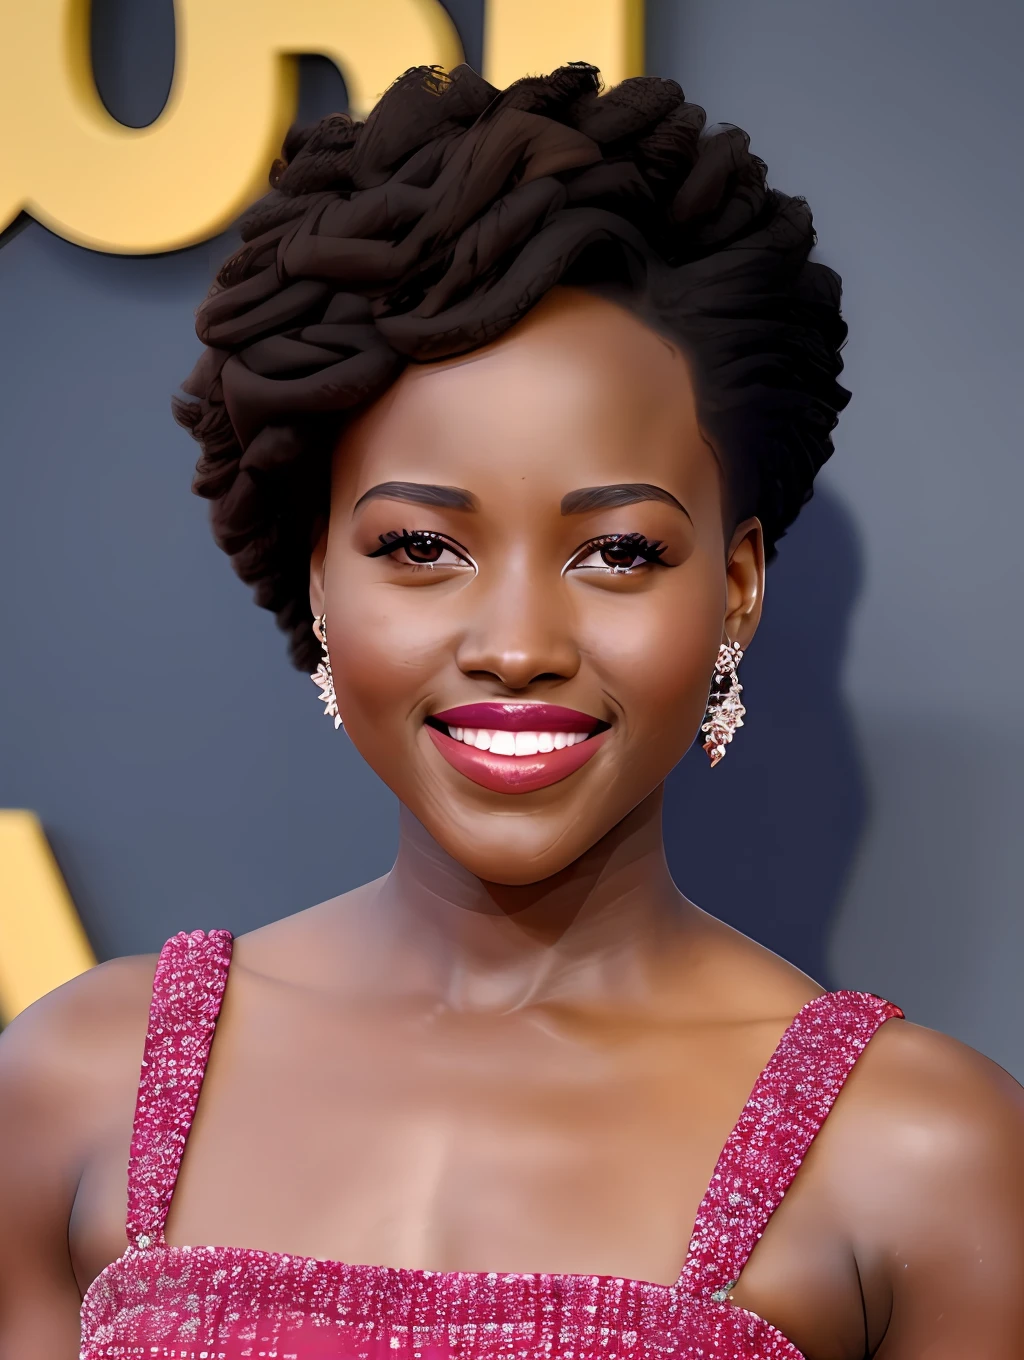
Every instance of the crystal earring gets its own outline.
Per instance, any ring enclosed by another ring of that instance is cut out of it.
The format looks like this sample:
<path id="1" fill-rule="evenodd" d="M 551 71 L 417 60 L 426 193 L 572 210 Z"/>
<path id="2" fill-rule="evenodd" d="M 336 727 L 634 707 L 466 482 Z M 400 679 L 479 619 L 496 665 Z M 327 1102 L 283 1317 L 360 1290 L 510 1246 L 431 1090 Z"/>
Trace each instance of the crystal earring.
<path id="1" fill-rule="evenodd" d="M 744 654 L 739 645 L 725 642 L 720 647 L 709 697 L 706 718 L 700 729 L 706 736 L 703 748 L 709 757 L 712 769 L 726 754 L 726 747 L 732 740 L 737 729 L 742 726 L 746 711 L 740 697 L 743 688 L 738 679 L 738 666 Z"/>
<path id="2" fill-rule="evenodd" d="M 322 645 L 323 657 L 317 669 L 309 678 L 322 690 L 319 697 L 325 704 L 325 716 L 333 718 L 335 731 L 343 725 L 339 711 L 336 697 L 326 634 L 326 617 L 323 613 L 314 623 L 313 630 Z"/>

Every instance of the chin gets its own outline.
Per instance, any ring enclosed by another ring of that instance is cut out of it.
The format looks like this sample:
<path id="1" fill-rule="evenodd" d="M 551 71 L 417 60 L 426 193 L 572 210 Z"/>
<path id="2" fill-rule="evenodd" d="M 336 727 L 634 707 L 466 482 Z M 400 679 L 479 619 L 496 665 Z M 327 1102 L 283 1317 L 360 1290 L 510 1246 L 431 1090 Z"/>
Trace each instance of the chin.
<path id="1" fill-rule="evenodd" d="M 510 852 L 507 845 L 469 846 L 456 838 L 446 843 L 437 835 L 438 842 L 465 869 L 483 882 L 510 887 L 520 887 L 542 882 L 569 868 L 590 846 L 585 844 L 557 854 L 552 848 L 540 847 L 534 856 L 530 857 Z"/>
<path id="2" fill-rule="evenodd" d="M 522 886 L 543 881 L 567 869 L 606 835 L 629 811 L 625 809 L 606 824 L 581 819 L 567 807 L 562 815 L 553 815 L 550 808 L 532 814 L 524 809 L 509 813 L 465 809 L 463 815 L 449 805 L 441 816 L 410 809 L 441 848 L 466 870 L 483 881 L 508 886 Z"/>

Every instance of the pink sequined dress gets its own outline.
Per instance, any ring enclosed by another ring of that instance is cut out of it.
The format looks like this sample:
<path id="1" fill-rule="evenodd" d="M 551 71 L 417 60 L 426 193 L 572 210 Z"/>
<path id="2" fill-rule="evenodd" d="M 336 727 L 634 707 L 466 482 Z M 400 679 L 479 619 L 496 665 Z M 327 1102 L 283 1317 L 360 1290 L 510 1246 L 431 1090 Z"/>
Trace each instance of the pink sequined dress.
<path id="1" fill-rule="evenodd" d="M 82 1305 L 82 1359 L 149 1357 L 162 1360 L 479 1360 L 759 1360 L 765 1356 L 801 1360 L 800 1353 L 774 1326 L 728 1301 L 726 1296 L 788 1187 L 855 1062 L 880 1024 L 902 1012 L 874 995 L 849 992 L 828 993 L 807 1004 L 790 1026 L 757 1083 L 719 1159 L 699 1212 L 682 1272 L 675 1285 L 593 1275 L 444 1272 L 352 1264 L 229 1246 L 169 1246 L 163 1232 L 184 1147 L 194 1115 L 230 964 L 232 937 L 216 931 L 177 935 L 163 948 L 156 974 L 128 1171 L 128 1248 L 90 1285 Z"/>

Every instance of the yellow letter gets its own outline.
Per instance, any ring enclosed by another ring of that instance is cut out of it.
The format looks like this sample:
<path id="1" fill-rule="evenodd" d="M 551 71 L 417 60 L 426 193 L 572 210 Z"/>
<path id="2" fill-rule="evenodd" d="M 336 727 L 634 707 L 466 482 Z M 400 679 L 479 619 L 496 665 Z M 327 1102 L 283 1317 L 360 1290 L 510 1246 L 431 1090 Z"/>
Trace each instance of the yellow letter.
<path id="1" fill-rule="evenodd" d="M 42 995 L 91 967 L 96 961 L 39 822 L 30 811 L 0 810 L 0 1018 L 7 1022 Z"/>
<path id="2" fill-rule="evenodd" d="M 334 60 L 344 75 L 354 111 L 365 113 L 392 80 L 408 67 L 423 64 L 455 65 L 463 58 L 456 30 L 438 0 L 175 0 L 176 44 L 175 72 L 167 107 L 150 127 L 130 130 L 109 116 L 96 91 L 89 57 L 88 0 L 0 0 L 0 221 L 2 229 L 23 209 L 60 236 L 93 249 L 125 254 L 162 252 L 186 246 L 221 232 L 265 187 L 269 168 L 296 110 L 296 55 L 319 54 Z"/>
<path id="3" fill-rule="evenodd" d="M 546 73 L 570 61 L 585 61 L 600 67 L 607 87 L 643 72 L 643 0 L 486 0 L 485 21 L 485 76 L 491 83 L 502 88 L 525 75 Z"/>

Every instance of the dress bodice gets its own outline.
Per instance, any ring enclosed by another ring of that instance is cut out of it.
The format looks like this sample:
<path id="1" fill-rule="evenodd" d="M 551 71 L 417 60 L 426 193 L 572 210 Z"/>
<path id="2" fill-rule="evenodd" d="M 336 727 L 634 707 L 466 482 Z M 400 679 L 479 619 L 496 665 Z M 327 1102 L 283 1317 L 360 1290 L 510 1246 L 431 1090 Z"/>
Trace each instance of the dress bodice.
<path id="1" fill-rule="evenodd" d="M 167 941 L 157 966 L 128 1169 L 128 1249 L 91 1284 L 83 1300 L 81 1360 L 240 1360 L 577 1360 L 803 1360 L 798 1350 L 771 1324 L 726 1299 L 866 1043 L 885 1020 L 902 1014 L 897 1007 L 867 993 L 828 992 L 807 1004 L 791 1024 L 759 1078 L 719 1159 L 698 1213 L 682 1273 L 673 1286 L 607 1276 L 439 1272 L 343 1263 L 236 1247 L 166 1245 L 164 1228 L 186 1140 L 193 1121 L 230 964 L 232 941 L 228 931 L 194 932 Z"/>

